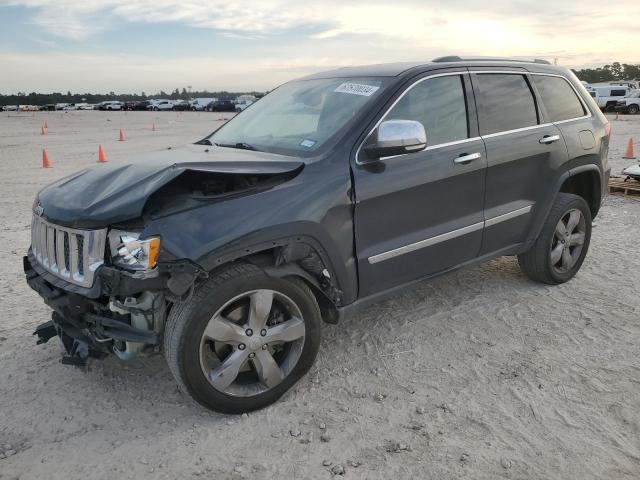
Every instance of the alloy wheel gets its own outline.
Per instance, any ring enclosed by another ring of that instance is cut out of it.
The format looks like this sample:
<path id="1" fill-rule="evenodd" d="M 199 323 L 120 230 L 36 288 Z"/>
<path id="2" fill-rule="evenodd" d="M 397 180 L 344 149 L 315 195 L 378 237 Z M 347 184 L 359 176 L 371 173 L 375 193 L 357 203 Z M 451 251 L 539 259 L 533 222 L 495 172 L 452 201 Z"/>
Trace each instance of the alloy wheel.
<path id="1" fill-rule="evenodd" d="M 202 370 L 209 382 L 216 390 L 232 396 L 253 396 L 267 391 L 277 386 L 288 376 L 297 364 L 302 352 L 305 336 L 305 326 L 300 309 L 290 298 L 275 290 L 262 289 L 246 292 L 233 298 L 227 302 L 212 316 L 204 330 L 200 344 L 200 362 Z"/>
<path id="2" fill-rule="evenodd" d="M 551 243 L 550 252 L 550 260 L 552 268 L 557 272 L 564 274 L 571 270 L 579 260 L 585 240 L 586 228 L 586 221 L 584 216 L 579 209 L 571 209 L 564 214 L 557 223 Z"/>

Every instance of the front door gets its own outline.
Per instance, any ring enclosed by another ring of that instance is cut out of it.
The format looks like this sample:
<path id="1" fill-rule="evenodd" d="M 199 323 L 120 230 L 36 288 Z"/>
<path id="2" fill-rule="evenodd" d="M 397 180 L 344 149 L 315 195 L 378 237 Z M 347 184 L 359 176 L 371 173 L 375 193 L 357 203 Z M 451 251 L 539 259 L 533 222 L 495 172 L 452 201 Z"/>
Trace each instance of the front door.
<path id="1" fill-rule="evenodd" d="M 423 151 L 375 160 L 368 159 L 365 153 L 359 152 L 353 166 L 355 190 L 355 241 L 358 258 L 361 298 L 447 269 L 475 258 L 480 250 L 484 220 L 483 209 L 486 166 L 486 156 L 483 141 L 478 137 L 475 107 L 467 70 L 423 77 L 412 84 L 400 95 L 392 107 L 380 120 L 399 119 L 419 121 L 425 126 L 428 147 Z"/>

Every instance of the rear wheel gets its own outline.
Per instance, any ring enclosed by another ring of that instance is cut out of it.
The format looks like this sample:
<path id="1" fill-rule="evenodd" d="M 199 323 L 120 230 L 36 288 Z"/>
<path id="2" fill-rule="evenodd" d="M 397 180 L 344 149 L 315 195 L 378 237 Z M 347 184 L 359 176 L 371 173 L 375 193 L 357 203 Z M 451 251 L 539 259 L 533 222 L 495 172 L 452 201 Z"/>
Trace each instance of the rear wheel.
<path id="1" fill-rule="evenodd" d="M 634 114 L 632 115 L 638 114 L 639 110 L 640 112 L 640 108 L 639 106 L 635 104 L 632 104 L 627 107 L 627 112 L 630 114 Z"/>
<path id="2" fill-rule="evenodd" d="M 549 284 L 556 284 L 563 283 L 573 278 L 580 268 L 587 253 L 590 241 L 592 224 L 591 214 L 588 206 L 583 198 L 574 194 L 559 193 L 536 242 L 528 251 L 518 256 L 518 262 L 524 273 L 534 280 Z"/>
<path id="3" fill-rule="evenodd" d="M 319 347 L 321 318 L 319 308 L 313 293 L 302 281 L 268 277 L 254 265 L 242 264 L 229 267 L 212 277 L 196 293 L 191 300 L 178 306 L 169 316 L 165 331 L 165 355 L 171 370 L 183 391 L 208 408 L 225 413 L 241 413 L 262 408 L 276 401 L 308 371 L 314 362 Z"/>

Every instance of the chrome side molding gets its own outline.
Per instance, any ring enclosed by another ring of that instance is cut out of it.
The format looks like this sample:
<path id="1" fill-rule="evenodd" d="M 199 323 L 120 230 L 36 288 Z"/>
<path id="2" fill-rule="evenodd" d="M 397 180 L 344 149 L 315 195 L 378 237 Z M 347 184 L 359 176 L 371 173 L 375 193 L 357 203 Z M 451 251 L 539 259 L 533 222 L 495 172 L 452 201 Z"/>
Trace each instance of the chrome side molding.
<path id="1" fill-rule="evenodd" d="M 529 205 L 519 209 L 496 216 L 481 222 L 476 223 L 448 232 L 416 242 L 368 257 L 369 264 L 375 264 L 408 253 L 459 237 L 500 223 L 529 213 L 532 209 L 533 205 Z"/>

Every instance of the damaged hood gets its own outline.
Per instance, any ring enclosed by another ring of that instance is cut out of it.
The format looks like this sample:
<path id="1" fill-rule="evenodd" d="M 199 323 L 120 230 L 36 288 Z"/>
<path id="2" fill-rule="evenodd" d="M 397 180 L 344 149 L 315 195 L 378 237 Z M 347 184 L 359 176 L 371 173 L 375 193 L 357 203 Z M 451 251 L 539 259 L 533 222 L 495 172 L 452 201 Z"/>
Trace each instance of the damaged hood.
<path id="1" fill-rule="evenodd" d="M 99 228 L 112 224 L 140 217 L 148 199 L 153 193 L 187 171 L 228 174 L 274 175 L 295 171 L 304 165 L 303 160 L 268 153 L 203 145 L 191 145 L 178 149 L 169 149 L 138 157 L 135 162 L 101 164 L 59 180 L 40 191 L 38 195 L 38 210 L 51 222 L 78 228 Z"/>

